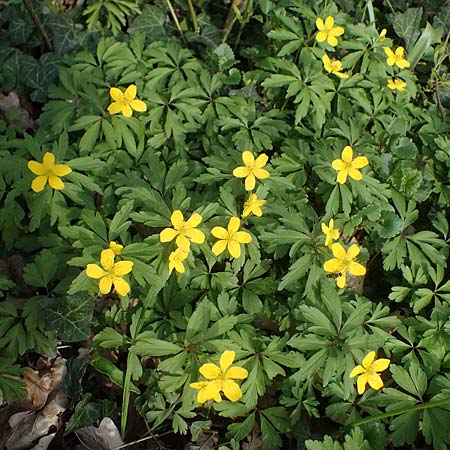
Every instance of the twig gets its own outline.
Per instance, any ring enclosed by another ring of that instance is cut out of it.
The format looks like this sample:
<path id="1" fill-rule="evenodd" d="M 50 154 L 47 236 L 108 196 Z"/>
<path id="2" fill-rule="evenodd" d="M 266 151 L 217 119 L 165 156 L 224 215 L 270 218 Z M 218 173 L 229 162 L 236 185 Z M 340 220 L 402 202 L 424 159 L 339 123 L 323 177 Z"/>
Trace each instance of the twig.
<path id="1" fill-rule="evenodd" d="M 199 25 L 198 23 L 197 16 L 194 9 L 193 5 L 192 0 L 186 0 L 188 1 L 188 5 L 192 20 L 194 27 L 194 32 L 198 34 L 200 31 Z"/>
<path id="2" fill-rule="evenodd" d="M 187 46 L 187 42 L 186 40 L 183 32 L 181 28 L 180 24 L 176 15 L 176 13 L 170 0 L 166 0 L 166 2 L 176 26 L 185 45 L 186 44 Z"/>
<path id="3" fill-rule="evenodd" d="M 111 448 L 111 450 L 118 450 L 137 444 L 151 439 L 156 440 L 161 437 L 165 436 L 169 434 L 173 434 L 172 430 L 163 433 L 155 435 L 151 435 L 132 442 L 115 447 Z"/>
<path id="4" fill-rule="evenodd" d="M 43 39 L 49 51 L 53 51 L 53 46 L 42 24 L 42 23 L 36 14 L 30 0 L 23 0 L 23 2 L 35 25 L 39 33 Z"/>

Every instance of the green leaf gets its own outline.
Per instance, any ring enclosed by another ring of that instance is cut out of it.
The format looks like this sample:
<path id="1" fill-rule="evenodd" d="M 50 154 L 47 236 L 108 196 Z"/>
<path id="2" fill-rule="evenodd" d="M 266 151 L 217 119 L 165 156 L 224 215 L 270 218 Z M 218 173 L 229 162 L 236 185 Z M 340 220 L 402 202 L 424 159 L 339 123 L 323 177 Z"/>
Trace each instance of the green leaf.
<path id="1" fill-rule="evenodd" d="M 67 361 L 66 365 L 67 369 L 66 377 L 65 375 L 64 380 L 64 391 L 66 395 L 74 401 L 77 401 L 82 394 L 83 390 L 82 380 L 86 371 L 86 369 L 89 363 L 89 358 L 72 358 Z"/>
<path id="2" fill-rule="evenodd" d="M 103 348 L 111 348 L 118 349 L 124 345 L 126 341 L 126 337 L 118 332 L 112 328 L 107 327 L 100 331 L 94 338 L 94 343 L 101 346 Z"/>
<path id="3" fill-rule="evenodd" d="M 424 437 L 427 444 L 432 445 L 434 450 L 447 450 L 450 443 L 450 430 L 448 425 L 450 422 L 450 412 L 448 409 L 440 408 L 431 408 L 424 411 L 422 424 Z"/>
<path id="4" fill-rule="evenodd" d="M 151 41 L 156 40 L 163 40 L 167 39 L 166 26 L 166 13 L 159 7 L 152 5 L 145 5 L 142 11 L 134 20 L 128 30 L 131 35 L 137 32 L 143 33 L 146 37 L 146 39 Z"/>
<path id="5" fill-rule="evenodd" d="M 51 32 L 53 38 L 52 40 L 56 53 L 63 55 L 71 51 L 77 47 L 78 41 L 75 32 L 73 20 L 66 14 L 62 15 L 51 15 L 49 19 L 49 29 Z"/>
<path id="6" fill-rule="evenodd" d="M 407 50 L 410 50 L 412 45 L 416 40 L 420 33 L 421 25 L 421 21 L 423 13 L 423 9 L 421 8 L 409 8 L 403 13 L 398 13 L 394 15 L 390 15 L 391 19 L 392 25 L 397 35 L 401 38 L 405 40 Z"/>
<path id="7" fill-rule="evenodd" d="M 97 403 L 88 402 L 92 396 L 90 393 L 85 393 L 81 401 L 76 405 L 73 415 L 70 418 L 66 425 L 64 434 L 66 435 L 79 429 L 85 427 L 98 423 L 104 416 L 103 406 Z"/>
<path id="8" fill-rule="evenodd" d="M 152 337 L 150 337 L 144 333 L 142 333 L 137 337 L 136 342 L 130 349 L 130 350 L 138 355 L 143 356 L 165 356 L 179 353 L 183 348 L 173 343 L 165 341 Z"/>
<path id="9" fill-rule="evenodd" d="M 11 359 L 4 357 L 0 357 L 0 390 L 3 395 L 4 401 L 8 404 L 16 399 L 26 397 L 27 393 L 26 385 L 18 378 L 22 375 L 22 369 L 14 361 L 15 358 Z"/>
<path id="10" fill-rule="evenodd" d="M 56 331 L 58 336 L 63 340 L 67 342 L 74 342 L 83 340 L 88 338 L 93 312 L 94 304 L 93 299 L 85 295 L 79 294 L 78 295 L 68 296 L 57 298 L 51 298 L 43 299 L 39 302 L 43 312 L 43 319 L 49 329 Z"/>
<path id="11" fill-rule="evenodd" d="M 49 250 L 44 249 L 36 257 L 33 263 L 26 265 L 24 269 L 24 279 L 28 285 L 38 287 L 47 287 L 52 280 L 57 270 L 59 263 L 58 258 Z"/>
<path id="12" fill-rule="evenodd" d="M 212 421 L 211 420 L 207 420 L 205 421 L 195 421 L 191 423 L 190 428 L 191 434 L 191 438 L 192 442 L 197 442 L 202 436 L 205 431 L 209 431 L 210 430 L 212 425 Z"/>
<path id="13" fill-rule="evenodd" d="M 427 379 L 426 375 L 420 368 L 416 362 L 412 362 L 409 368 L 409 371 L 400 366 L 395 365 L 391 365 L 390 370 L 393 378 L 395 382 L 409 393 L 415 395 L 421 399 L 425 392 L 427 387 Z"/>
<path id="14" fill-rule="evenodd" d="M 127 201 L 115 215 L 112 220 L 109 226 L 109 239 L 113 240 L 124 232 L 127 231 L 132 222 L 127 220 L 129 217 L 133 209 L 134 203 L 132 200 Z"/>

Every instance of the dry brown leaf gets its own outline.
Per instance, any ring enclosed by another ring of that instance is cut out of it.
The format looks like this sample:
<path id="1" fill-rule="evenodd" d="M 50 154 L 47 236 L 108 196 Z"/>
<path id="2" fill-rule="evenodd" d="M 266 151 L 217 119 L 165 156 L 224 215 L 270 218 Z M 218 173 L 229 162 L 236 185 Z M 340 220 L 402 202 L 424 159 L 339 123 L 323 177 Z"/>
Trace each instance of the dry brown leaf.
<path id="1" fill-rule="evenodd" d="M 108 450 L 117 449 L 124 445 L 117 428 L 113 421 L 108 417 L 104 417 L 98 428 L 91 426 L 82 428 L 76 431 L 76 434 L 81 443 L 86 447 L 92 450 Z"/>

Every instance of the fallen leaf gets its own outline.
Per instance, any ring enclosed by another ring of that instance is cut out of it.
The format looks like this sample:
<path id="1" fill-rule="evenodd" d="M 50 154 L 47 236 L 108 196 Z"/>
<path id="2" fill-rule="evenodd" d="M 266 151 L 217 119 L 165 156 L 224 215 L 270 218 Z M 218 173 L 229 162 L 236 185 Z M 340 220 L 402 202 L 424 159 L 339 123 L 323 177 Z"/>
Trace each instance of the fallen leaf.
<path id="1" fill-rule="evenodd" d="M 102 420 L 98 428 L 91 426 L 78 429 L 75 433 L 82 444 L 92 450 L 109 450 L 116 449 L 125 444 L 124 443 L 121 438 L 118 430 L 111 418 L 105 416 Z"/>

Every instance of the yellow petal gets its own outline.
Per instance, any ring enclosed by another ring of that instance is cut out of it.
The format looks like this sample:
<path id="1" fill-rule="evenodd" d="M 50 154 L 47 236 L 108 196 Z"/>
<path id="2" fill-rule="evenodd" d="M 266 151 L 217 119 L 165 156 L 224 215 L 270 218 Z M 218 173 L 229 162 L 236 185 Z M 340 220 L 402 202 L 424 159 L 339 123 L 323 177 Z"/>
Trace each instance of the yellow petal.
<path id="1" fill-rule="evenodd" d="M 385 370 L 389 367 L 390 364 L 390 360 L 389 359 L 382 358 L 375 360 L 372 364 L 372 370 L 376 372 L 381 372 Z"/>
<path id="2" fill-rule="evenodd" d="M 356 262 L 351 262 L 349 265 L 348 270 L 352 275 L 357 276 L 362 276 L 366 274 L 366 268 L 362 265 Z"/>
<path id="3" fill-rule="evenodd" d="M 329 72 L 331 72 L 331 63 L 330 59 L 327 54 L 324 54 L 322 58 L 323 64 L 324 64 L 324 68 Z"/>
<path id="4" fill-rule="evenodd" d="M 234 233 L 239 229 L 240 225 L 240 220 L 238 217 L 234 216 L 230 218 L 227 228 L 228 228 L 228 232 L 229 234 Z"/>
<path id="5" fill-rule="evenodd" d="M 390 58 L 394 57 L 394 54 L 390 48 L 386 47 L 384 47 L 385 54 Z"/>
<path id="6" fill-rule="evenodd" d="M 342 289 L 343 288 L 345 287 L 346 283 L 346 274 L 344 271 L 341 275 L 336 278 L 336 282 L 338 287 Z"/>
<path id="7" fill-rule="evenodd" d="M 244 163 L 247 167 L 253 167 L 255 162 L 253 154 L 249 151 L 244 151 L 242 154 L 242 159 Z"/>
<path id="8" fill-rule="evenodd" d="M 122 107 L 123 107 L 122 103 L 116 102 L 114 102 L 110 104 L 107 109 L 110 114 L 117 114 L 122 111 Z"/>
<path id="9" fill-rule="evenodd" d="M 395 56 L 402 58 L 403 58 L 404 54 L 404 48 L 401 46 L 400 46 L 396 49 L 395 54 Z"/>
<path id="10" fill-rule="evenodd" d="M 109 272 L 113 268 L 114 264 L 114 260 L 115 256 L 113 250 L 110 249 L 106 249 L 101 252 L 100 262 L 103 269 Z"/>
<path id="11" fill-rule="evenodd" d="M 364 393 L 366 384 L 367 384 L 368 379 L 368 375 L 366 373 L 359 375 L 357 382 L 357 386 L 358 394 L 361 395 Z"/>
<path id="12" fill-rule="evenodd" d="M 108 275 L 100 279 L 99 286 L 100 291 L 102 294 L 106 294 L 110 293 L 112 286 L 112 280 L 111 276 Z"/>
<path id="13" fill-rule="evenodd" d="M 327 38 L 328 37 L 328 33 L 325 31 L 319 31 L 316 36 L 316 40 L 320 43 L 320 42 L 324 42 Z"/>
<path id="14" fill-rule="evenodd" d="M 268 161 L 268 157 L 267 155 L 263 153 L 264 154 L 260 154 L 256 159 L 254 164 L 256 168 L 261 168 L 265 165 L 266 165 Z"/>
<path id="15" fill-rule="evenodd" d="M 343 27 L 339 26 L 336 26 L 332 31 L 333 35 L 336 36 L 340 36 L 344 34 L 345 30 Z"/>
<path id="16" fill-rule="evenodd" d="M 124 97 L 127 100 L 131 101 L 131 100 L 135 99 L 137 93 L 137 89 L 136 85 L 132 84 L 125 90 Z"/>
<path id="17" fill-rule="evenodd" d="M 191 238 L 192 242 L 198 244 L 202 244 L 205 240 L 205 236 L 203 232 L 199 230 L 195 229 L 193 229 L 189 231 L 189 237 Z"/>
<path id="18" fill-rule="evenodd" d="M 176 240 L 176 244 L 179 249 L 186 253 L 188 253 L 190 248 L 190 242 L 187 238 L 184 233 L 180 233 L 177 237 Z"/>
<path id="19" fill-rule="evenodd" d="M 241 249 L 239 243 L 236 241 L 228 241 L 228 243 L 227 247 L 228 251 L 233 258 L 239 258 L 241 254 Z"/>
<path id="20" fill-rule="evenodd" d="M 123 92 L 119 89 L 115 87 L 111 87 L 110 90 L 110 95 L 112 99 L 116 102 L 123 102 L 124 98 L 124 96 Z"/>
<path id="21" fill-rule="evenodd" d="M 200 374 L 205 377 L 205 378 L 214 380 L 215 379 L 220 378 L 222 374 L 220 369 L 216 364 L 210 363 L 206 363 L 201 366 L 199 370 Z"/>
<path id="22" fill-rule="evenodd" d="M 323 30 L 325 26 L 323 20 L 321 18 L 317 18 L 316 21 L 316 26 L 319 30 Z"/>
<path id="23" fill-rule="evenodd" d="M 72 170 L 68 165 L 62 164 L 55 164 L 52 170 L 53 174 L 59 177 L 65 176 L 66 175 L 72 172 Z"/>
<path id="24" fill-rule="evenodd" d="M 201 381 L 199 382 L 190 383 L 190 385 L 189 386 L 194 389 L 202 389 L 208 385 L 210 383 L 206 381 Z"/>
<path id="25" fill-rule="evenodd" d="M 330 30 L 332 27 L 333 29 L 334 22 L 334 18 L 332 16 L 328 16 L 325 20 L 325 22 L 324 24 L 326 28 Z"/>
<path id="26" fill-rule="evenodd" d="M 380 389 L 383 387 L 383 382 L 381 378 L 378 374 L 374 373 L 370 373 L 372 374 L 368 375 L 368 382 L 370 386 L 371 387 L 375 390 L 379 390 Z"/>
<path id="27" fill-rule="evenodd" d="M 221 402 L 220 390 L 222 386 L 222 382 L 218 381 L 212 381 L 207 384 L 204 388 L 200 390 L 198 394 L 197 399 L 199 403 L 203 403 L 209 400 L 214 400 L 217 402 Z"/>
<path id="28" fill-rule="evenodd" d="M 253 173 L 250 173 L 245 179 L 245 189 L 248 191 L 250 191 L 254 189 L 255 187 L 256 181 L 255 177 Z"/>
<path id="29" fill-rule="evenodd" d="M 347 253 L 344 248 L 340 243 L 336 243 L 332 245 L 332 250 L 334 257 L 341 261 L 347 257 Z"/>
<path id="30" fill-rule="evenodd" d="M 352 378 L 365 372 L 365 370 L 361 365 L 357 365 L 351 372 L 349 376 L 351 378 Z"/>
<path id="31" fill-rule="evenodd" d="M 131 272 L 134 264 L 132 261 L 120 261 L 116 263 L 115 262 L 113 269 L 113 273 L 118 277 L 120 277 L 127 274 Z"/>
<path id="32" fill-rule="evenodd" d="M 48 178 L 49 186 L 56 190 L 61 190 L 64 188 L 64 184 L 61 179 L 57 176 L 52 174 L 50 174 Z"/>
<path id="33" fill-rule="evenodd" d="M 98 279 L 106 275 L 106 272 L 102 269 L 96 264 L 88 264 L 86 268 L 86 274 L 89 278 Z"/>
<path id="34" fill-rule="evenodd" d="M 131 117 L 132 115 L 132 111 L 131 107 L 127 104 L 124 104 L 122 108 L 122 113 L 124 117 Z"/>
<path id="35" fill-rule="evenodd" d="M 341 157 L 343 162 L 345 163 L 349 163 L 352 161 L 353 155 L 353 150 L 351 146 L 345 146 L 342 152 L 342 156 Z"/>
<path id="36" fill-rule="evenodd" d="M 359 170 L 352 167 L 351 166 L 348 170 L 348 175 L 353 179 L 357 181 L 360 181 L 363 177 L 362 173 Z"/>
<path id="37" fill-rule="evenodd" d="M 269 172 L 266 170 L 261 168 L 257 168 L 255 169 L 254 169 L 253 173 L 256 178 L 262 179 L 266 179 L 270 177 L 270 172 Z"/>
<path id="38" fill-rule="evenodd" d="M 247 177 L 250 171 L 250 169 L 244 166 L 239 166 L 233 170 L 233 175 L 236 177 L 240 178 Z"/>
<path id="39" fill-rule="evenodd" d="M 235 358 L 235 353 L 236 352 L 227 350 L 222 353 L 222 354 L 220 358 L 220 368 L 222 372 L 222 375 L 224 375 L 229 367 L 231 366 Z"/>
<path id="40" fill-rule="evenodd" d="M 229 379 L 244 379 L 248 377 L 248 371 L 244 368 L 243 368 L 235 366 L 229 368 L 226 374 L 226 378 Z"/>
<path id="41" fill-rule="evenodd" d="M 220 255 L 226 249 L 227 245 L 227 241 L 225 240 L 219 240 L 213 245 L 212 249 L 212 253 L 216 256 Z"/>
<path id="42" fill-rule="evenodd" d="M 369 369 L 374 360 L 376 355 L 374 351 L 370 351 L 365 357 L 362 362 L 362 366 L 367 369 Z"/>
<path id="43" fill-rule="evenodd" d="M 341 272 L 345 269 L 345 265 L 339 260 L 334 258 L 325 262 L 323 267 L 326 272 L 337 273 Z"/>
<path id="44" fill-rule="evenodd" d="M 175 261 L 171 263 L 173 267 L 179 273 L 185 273 L 185 268 L 182 261 Z"/>
<path id="45" fill-rule="evenodd" d="M 188 220 L 187 222 L 190 226 L 195 227 L 196 227 L 200 224 L 202 220 L 202 216 L 199 214 L 195 212 L 194 212 Z"/>
<path id="46" fill-rule="evenodd" d="M 229 235 L 228 236 L 228 232 L 225 228 L 217 226 L 212 228 L 211 233 L 213 236 L 219 239 L 227 239 Z"/>
<path id="47" fill-rule="evenodd" d="M 329 44 L 334 47 L 338 45 L 338 41 L 336 37 L 333 34 L 329 33 L 328 36 L 327 40 L 328 44 Z"/>
<path id="48" fill-rule="evenodd" d="M 55 162 L 55 158 L 53 154 L 49 152 L 46 152 L 44 155 L 43 160 L 43 164 L 44 166 L 47 170 L 48 171 L 53 168 Z"/>
<path id="49" fill-rule="evenodd" d="M 348 170 L 346 169 L 338 172 L 337 178 L 337 182 L 340 184 L 345 184 L 347 180 L 348 174 Z"/>
<path id="50" fill-rule="evenodd" d="M 175 210 L 172 214 L 171 216 L 171 220 L 172 224 L 176 230 L 179 230 L 184 224 L 184 218 L 182 213 L 180 210 Z"/>
<path id="51" fill-rule="evenodd" d="M 144 112 L 147 110 L 147 106 L 143 101 L 136 99 L 137 100 L 132 100 L 130 103 L 131 108 L 139 112 Z"/>
<path id="52" fill-rule="evenodd" d="M 368 161 L 367 157 L 363 156 L 358 156 L 360 157 L 356 157 L 352 162 L 352 167 L 357 169 L 365 167 L 367 164 L 368 166 Z"/>
<path id="53" fill-rule="evenodd" d="M 347 165 L 340 159 L 334 159 L 332 163 L 332 168 L 338 171 L 340 171 L 346 169 Z"/>
<path id="54" fill-rule="evenodd" d="M 388 87 L 392 90 L 396 90 L 397 88 L 397 86 L 395 82 L 393 81 L 395 80 L 389 79 L 388 82 Z"/>
<path id="55" fill-rule="evenodd" d="M 233 402 L 237 402 L 242 396 L 243 395 L 241 390 L 238 384 L 233 381 L 229 380 L 225 380 L 222 387 L 223 389 L 224 394 L 229 400 Z"/>
<path id="56" fill-rule="evenodd" d="M 44 164 L 39 163 L 35 161 L 29 161 L 27 164 L 28 169 L 34 174 L 37 175 L 45 175 L 47 171 L 43 165 Z"/>
<path id="57" fill-rule="evenodd" d="M 248 232 L 242 231 L 238 232 L 236 232 L 234 236 L 235 240 L 239 243 L 245 244 L 250 243 L 252 239 L 251 235 Z"/>
<path id="58" fill-rule="evenodd" d="M 32 182 L 31 187 L 34 192 L 41 192 L 44 188 L 47 182 L 48 177 L 47 175 L 43 175 L 35 178 Z"/>
<path id="59" fill-rule="evenodd" d="M 113 277 L 113 283 L 115 290 L 119 295 L 120 296 L 126 296 L 130 291 L 130 287 L 128 283 L 126 281 L 119 277 Z"/>
<path id="60" fill-rule="evenodd" d="M 179 232 L 171 228 L 166 228 L 162 230 L 159 237 L 160 237 L 160 242 L 164 242 L 163 243 L 172 241 L 179 233 Z"/>

